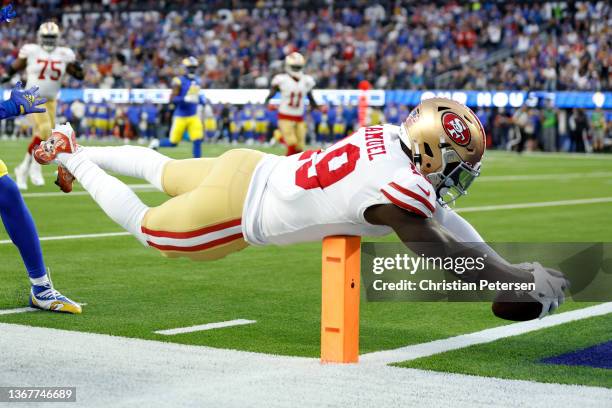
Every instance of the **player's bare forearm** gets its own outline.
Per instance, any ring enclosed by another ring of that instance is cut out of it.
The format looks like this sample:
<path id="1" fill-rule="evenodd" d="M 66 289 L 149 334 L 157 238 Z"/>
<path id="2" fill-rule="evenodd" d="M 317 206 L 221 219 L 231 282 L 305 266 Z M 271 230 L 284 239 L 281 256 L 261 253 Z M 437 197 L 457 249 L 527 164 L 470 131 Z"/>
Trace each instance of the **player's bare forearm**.
<path id="1" fill-rule="evenodd" d="M 276 86 L 275 86 L 271 88 L 269 93 L 264 102 L 264 104 L 266 104 L 279 92 L 279 88 Z"/>
<path id="2" fill-rule="evenodd" d="M 475 267 L 460 274 L 456 274 L 453 270 L 449 271 L 463 280 L 474 281 L 482 279 L 490 281 L 526 283 L 533 283 L 533 276 L 529 273 L 507 263 L 486 245 L 474 245 L 461 242 L 450 232 L 445 229 L 434 218 L 425 218 L 408 212 L 393 205 L 378 205 L 367 209 L 365 215 L 367 221 L 373 224 L 386 225 L 392 228 L 404 244 L 414 252 L 429 257 L 471 258 L 475 259 L 487 255 L 486 268 L 480 270 Z"/>
<path id="3" fill-rule="evenodd" d="M 312 110 L 318 110 L 319 108 L 318 104 L 317 104 L 312 92 L 308 92 L 307 96 L 308 98 L 311 109 Z"/>
<path id="4" fill-rule="evenodd" d="M 16 60 L 7 68 L 7 73 L 3 76 L 0 78 L 0 82 L 3 83 L 10 81 L 13 76 L 17 73 L 25 69 L 27 62 L 25 58 L 20 58 Z"/>
<path id="5" fill-rule="evenodd" d="M 84 70 L 82 64 L 79 62 L 74 61 L 76 62 L 69 63 L 66 67 L 66 72 L 73 77 L 78 80 L 83 80 L 85 76 Z"/>

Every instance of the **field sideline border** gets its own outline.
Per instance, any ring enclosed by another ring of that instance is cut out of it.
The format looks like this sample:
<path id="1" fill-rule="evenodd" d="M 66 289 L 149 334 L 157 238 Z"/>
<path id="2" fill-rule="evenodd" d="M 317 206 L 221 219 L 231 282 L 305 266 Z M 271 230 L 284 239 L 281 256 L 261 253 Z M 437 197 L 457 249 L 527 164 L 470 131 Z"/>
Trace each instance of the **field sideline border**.
<path id="1" fill-rule="evenodd" d="M 450 400 L 458 408 L 477 406 L 497 407 L 516 406 L 543 407 L 602 407 L 612 399 L 612 390 L 600 387 L 555 384 L 438 372 L 388 366 L 381 360 L 365 358 L 376 353 L 366 354 L 360 364 L 322 364 L 315 358 L 291 357 L 139 339 L 5 323 L 0 323 L 0 349 L 12 356 L 0 370 L 0 383 L 16 386 L 40 386 L 39 379 L 31 374 L 39 367 L 41 354 L 49 366 L 62 367 L 62 384 L 77 387 L 78 403 L 70 406 L 100 407 L 145 405 L 164 406 L 250 406 L 254 404 L 273 407 L 292 406 L 292 401 L 301 401 L 300 406 L 351 406 L 355 408 L 377 406 L 399 407 L 412 406 L 446 406 Z M 562 316 L 574 311 L 555 315 Z"/>

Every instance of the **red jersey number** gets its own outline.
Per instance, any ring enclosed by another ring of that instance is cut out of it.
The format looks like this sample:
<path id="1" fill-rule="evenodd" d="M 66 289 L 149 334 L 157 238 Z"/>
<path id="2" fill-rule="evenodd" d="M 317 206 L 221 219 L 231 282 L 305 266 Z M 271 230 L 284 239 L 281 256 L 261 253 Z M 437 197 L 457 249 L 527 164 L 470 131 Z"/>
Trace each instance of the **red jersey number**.
<path id="1" fill-rule="evenodd" d="M 302 92 L 291 92 L 290 95 L 290 100 L 288 106 L 294 108 L 299 108 L 301 105 L 303 98 Z"/>
<path id="2" fill-rule="evenodd" d="M 312 160 L 307 161 L 296 170 L 295 181 L 296 185 L 306 190 L 310 189 L 319 188 L 323 189 L 332 185 L 341 180 L 354 171 L 357 163 L 360 157 L 360 148 L 351 144 L 346 144 L 341 147 L 328 152 L 324 156 L 315 166 L 316 171 L 314 175 L 309 176 L 309 170 L 313 165 Z M 330 163 L 334 158 L 338 158 L 346 153 L 346 161 L 334 169 L 330 169 Z M 313 155 L 311 152 L 305 152 L 299 159 L 306 159 Z"/>
<path id="3" fill-rule="evenodd" d="M 48 78 L 54 81 L 59 80 L 61 76 L 61 70 L 58 66 L 62 61 L 56 61 L 37 59 L 37 63 L 42 65 L 42 67 L 38 79 L 43 80 L 47 79 L 46 75 L 47 67 L 51 72 Z"/>

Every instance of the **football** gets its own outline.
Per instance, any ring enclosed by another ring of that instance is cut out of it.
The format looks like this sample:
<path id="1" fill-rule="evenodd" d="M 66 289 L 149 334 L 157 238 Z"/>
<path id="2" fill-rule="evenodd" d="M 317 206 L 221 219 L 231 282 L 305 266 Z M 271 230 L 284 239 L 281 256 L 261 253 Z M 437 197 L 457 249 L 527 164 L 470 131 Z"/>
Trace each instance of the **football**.
<path id="1" fill-rule="evenodd" d="M 524 292 L 506 291 L 500 291 L 495 297 L 491 307 L 494 314 L 496 316 L 503 319 L 513 321 L 526 321 L 538 318 L 542 310 L 542 304 L 534 299 Z"/>

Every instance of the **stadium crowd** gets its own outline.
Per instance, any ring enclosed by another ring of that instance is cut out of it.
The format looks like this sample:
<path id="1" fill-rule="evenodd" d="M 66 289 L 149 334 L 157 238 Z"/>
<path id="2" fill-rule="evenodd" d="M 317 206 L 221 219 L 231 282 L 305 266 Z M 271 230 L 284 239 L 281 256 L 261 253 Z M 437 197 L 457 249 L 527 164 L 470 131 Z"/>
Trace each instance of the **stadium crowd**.
<path id="1" fill-rule="evenodd" d="M 253 1 L 250 8 L 219 9 L 223 3 L 216 1 L 142 2 L 120 1 L 80 2 L 65 0 L 39 2 L 30 0 L 22 2 L 27 8 L 19 25 L 5 25 L 0 28 L 0 54 L 5 65 L 15 58 L 20 46 L 37 38 L 34 29 L 54 10 L 61 10 L 64 42 L 77 51 L 88 68 L 85 87 L 166 87 L 177 72 L 179 60 L 192 54 L 200 59 L 202 86 L 208 88 L 269 87 L 270 76 L 282 68 L 282 58 L 294 49 L 308 56 L 307 71 L 315 77 L 320 88 L 354 88 L 360 80 L 367 79 L 379 89 L 431 89 L 442 83 L 445 88 L 478 89 L 610 90 L 611 9 L 608 2 L 472 2 L 416 3 L 408 1 L 365 2 L 293 1 Z"/>

